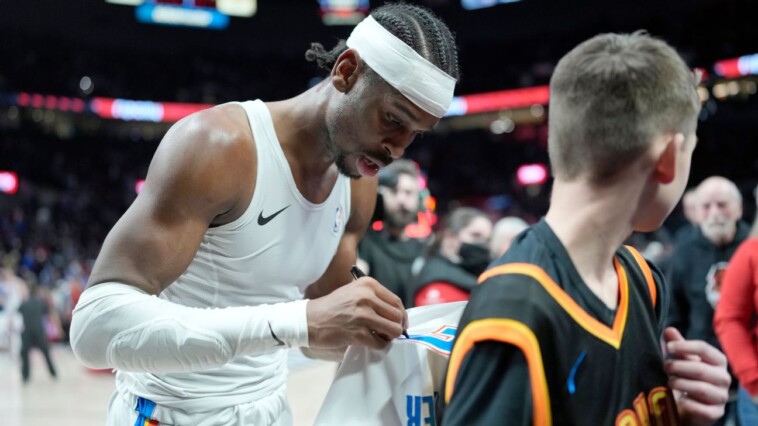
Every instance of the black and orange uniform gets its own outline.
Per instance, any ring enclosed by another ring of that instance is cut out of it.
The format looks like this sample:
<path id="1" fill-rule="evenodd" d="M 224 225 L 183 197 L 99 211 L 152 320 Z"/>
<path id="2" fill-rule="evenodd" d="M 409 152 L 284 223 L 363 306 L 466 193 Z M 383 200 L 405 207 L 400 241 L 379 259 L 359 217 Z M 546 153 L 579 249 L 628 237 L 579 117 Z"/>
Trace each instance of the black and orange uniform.
<path id="1" fill-rule="evenodd" d="M 664 371 L 660 340 L 666 304 L 661 273 L 645 261 L 633 248 L 622 247 L 615 253 L 614 262 L 619 284 L 617 309 L 609 309 L 584 283 L 559 239 L 543 220 L 521 235 L 507 252 L 482 275 L 461 320 L 449 364 L 445 390 L 444 426 L 465 425 L 674 425 L 678 423 L 675 403 Z"/>

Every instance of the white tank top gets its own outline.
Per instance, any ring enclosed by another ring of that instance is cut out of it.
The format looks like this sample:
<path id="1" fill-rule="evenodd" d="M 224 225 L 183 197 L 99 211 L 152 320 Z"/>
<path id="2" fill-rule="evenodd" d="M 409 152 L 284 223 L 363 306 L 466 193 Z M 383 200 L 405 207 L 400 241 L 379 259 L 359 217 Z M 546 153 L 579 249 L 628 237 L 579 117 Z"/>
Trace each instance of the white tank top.
<path id="1" fill-rule="evenodd" d="M 253 197 L 247 209 L 240 218 L 230 223 L 208 229 L 190 266 L 174 283 L 161 293 L 160 297 L 181 305 L 202 308 L 262 305 L 302 299 L 306 287 L 320 278 L 332 260 L 350 214 L 350 179 L 340 174 L 328 198 L 322 204 L 314 204 L 305 199 L 297 188 L 288 162 L 277 138 L 270 113 L 262 100 L 239 103 L 245 109 L 253 132 L 257 153 L 257 179 Z M 251 402 L 275 393 L 283 395 L 287 376 L 287 350 L 275 349 L 263 354 L 241 357 L 220 368 L 199 372 L 158 374 L 117 372 L 117 384 L 120 389 L 151 400 L 168 408 L 197 412 Z M 273 409 L 286 409 L 286 400 L 280 405 Z"/>

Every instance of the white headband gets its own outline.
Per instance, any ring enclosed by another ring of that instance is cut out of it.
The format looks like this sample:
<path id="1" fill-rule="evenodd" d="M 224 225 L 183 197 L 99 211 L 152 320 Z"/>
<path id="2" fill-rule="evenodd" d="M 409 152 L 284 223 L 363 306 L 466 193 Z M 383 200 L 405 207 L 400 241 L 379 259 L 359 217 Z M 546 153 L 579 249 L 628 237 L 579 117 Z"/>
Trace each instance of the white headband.
<path id="1" fill-rule="evenodd" d="M 369 16 L 356 26 L 347 41 L 347 46 L 357 51 L 362 59 L 381 77 L 416 105 L 425 111 L 437 117 L 441 117 L 445 115 L 452 101 L 456 80 L 421 56 L 409 46 L 395 36 Z"/>

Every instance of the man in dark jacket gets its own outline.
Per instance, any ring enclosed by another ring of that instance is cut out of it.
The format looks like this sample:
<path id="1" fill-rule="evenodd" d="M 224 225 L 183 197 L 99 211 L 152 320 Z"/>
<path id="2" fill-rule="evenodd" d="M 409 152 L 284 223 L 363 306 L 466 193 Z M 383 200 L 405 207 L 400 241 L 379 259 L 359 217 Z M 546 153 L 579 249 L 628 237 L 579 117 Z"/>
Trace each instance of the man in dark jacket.
<path id="1" fill-rule="evenodd" d="M 408 225 L 416 221 L 421 204 L 418 166 L 411 161 L 400 159 L 379 171 L 379 178 L 377 212 L 383 228 L 368 230 L 360 242 L 358 249 L 358 265 L 367 273 L 403 300 L 405 306 L 413 306 L 405 299 L 407 287 L 412 279 L 412 268 L 414 261 L 421 256 L 425 246 L 425 241 L 408 235 L 406 231 Z"/>
<path id="2" fill-rule="evenodd" d="M 669 275 L 669 284 L 672 293 L 668 324 L 679 330 L 687 339 L 705 341 L 720 349 L 713 327 L 714 310 L 719 298 L 721 279 L 731 257 L 737 248 L 748 235 L 749 227 L 740 220 L 742 216 L 742 198 L 736 184 L 722 177 L 714 176 L 706 179 L 698 186 L 696 195 L 700 222 L 697 231 L 686 243 L 678 244 L 670 260 Z M 726 409 L 727 417 L 733 409 L 731 402 Z M 733 379 L 732 383 L 736 386 L 737 381 Z"/>

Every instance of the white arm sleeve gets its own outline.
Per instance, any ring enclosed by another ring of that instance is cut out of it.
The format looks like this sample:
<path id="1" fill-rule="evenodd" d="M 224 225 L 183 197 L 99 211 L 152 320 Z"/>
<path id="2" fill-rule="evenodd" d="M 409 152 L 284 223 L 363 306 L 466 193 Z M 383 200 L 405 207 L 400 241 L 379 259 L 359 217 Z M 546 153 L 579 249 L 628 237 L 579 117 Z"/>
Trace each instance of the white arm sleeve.
<path id="1" fill-rule="evenodd" d="M 211 308 L 205 309 L 182 306 L 149 294 L 133 286 L 117 283 L 101 283 L 84 291 L 74 311 L 70 330 L 71 344 L 76 357 L 89 368 L 116 368 L 123 371 L 142 372 L 172 372 L 204 370 L 221 366 L 237 357 L 270 350 L 276 347 L 308 346 L 308 328 L 306 314 L 306 300 L 250 307 Z"/>

